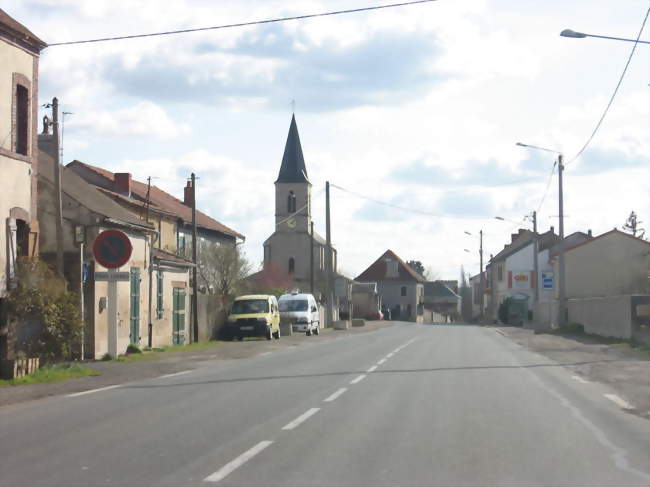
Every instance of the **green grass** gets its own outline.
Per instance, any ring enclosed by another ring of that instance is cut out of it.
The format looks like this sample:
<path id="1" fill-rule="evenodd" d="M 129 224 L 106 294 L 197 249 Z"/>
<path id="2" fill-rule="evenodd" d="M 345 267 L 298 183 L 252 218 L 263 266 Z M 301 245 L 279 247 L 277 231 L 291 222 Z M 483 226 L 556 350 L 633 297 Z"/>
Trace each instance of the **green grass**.
<path id="1" fill-rule="evenodd" d="M 100 373 L 92 369 L 76 364 L 57 364 L 55 365 L 41 367 L 38 371 L 30 375 L 15 379 L 9 380 L 0 380 L 0 387 L 4 386 L 56 382 L 75 378 L 100 375 Z"/>
<path id="2" fill-rule="evenodd" d="M 154 348 L 150 350 L 146 348 L 140 353 L 137 353 L 122 355 L 112 361 L 116 362 L 127 363 L 147 361 L 157 360 L 163 352 L 187 352 L 204 350 L 226 343 L 225 341 L 213 340 L 214 341 L 200 342 L 187 345 L 175 345 L 165 346 L 158 348 Z"/>

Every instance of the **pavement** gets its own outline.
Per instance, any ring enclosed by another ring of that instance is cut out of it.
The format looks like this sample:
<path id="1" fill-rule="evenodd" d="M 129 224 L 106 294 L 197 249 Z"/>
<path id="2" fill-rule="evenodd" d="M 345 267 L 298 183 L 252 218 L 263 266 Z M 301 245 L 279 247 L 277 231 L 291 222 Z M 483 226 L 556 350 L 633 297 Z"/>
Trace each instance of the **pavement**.
<path id="1" fill-rule="evenodd" d="M 0 486 L 34 485 L 43 486 L 357 486 L 650 486 L 650 422 L 624 410 L 609 385 L 576 380 L 570 368 L 527 349 L 490 327 L 398 323 L 369 333 L 345 333 L 241 360 L 206 360 L 192 370 L 177 375 L 132 381 L 110 387 L 0 407 Z"/>
<path id="2" fill-rule="evenodd" d="M 532 330 L 507 326 L 498 328 L 499 332 L 529 350 L 542 355 L 564 365 L 571 373 L 585 381 L 602 383 L 612 389 L 630 405 L 629 412 L 650 420 L 650 352 L 632 349 L 628 343 L 621 340 L 601 338 L 596 336 L 584 335 L 535 334 Z"/>

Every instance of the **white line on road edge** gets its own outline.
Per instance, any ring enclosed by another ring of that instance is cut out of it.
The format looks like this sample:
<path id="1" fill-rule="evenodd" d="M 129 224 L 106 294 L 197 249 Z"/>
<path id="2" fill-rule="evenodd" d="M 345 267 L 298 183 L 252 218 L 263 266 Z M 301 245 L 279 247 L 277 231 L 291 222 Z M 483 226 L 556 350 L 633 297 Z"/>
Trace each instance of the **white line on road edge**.
<path id="1" fill-rule="evenodd" d="M 283 427 L 282 430 L 291 430 L 295 428 L 312 416 L 318 412 L 321 408 L 311 408 L 303 414 L 294 420 Z"/>
<path id="2" fill-rule="evenodd" d="M 367 370 L 367 373 L 371 373 L 375 371 L 376 370 L 378 366 L 376 365 L 375 365 L 371 367 Z"/>
<path id="3" fill-rule="evenodd" d="M 390 352 L 392 353 L 387 354 L 386 358 L 388 359 L 394 356 L 394 352 Z"/>
<path id="4" fill-rule="evenodd" d="M 340 396 L 347 391 L 347 388 L 341 388 L 335 392 L 324 400 L 324 402 L 331 402 L 335 400 Z"/>
<path id="5" fill-rule="evenodd" d="M 623 399 L 618 396 L 614 394 L 604 394 L 604 398 L 605 397 L 613 402 L 623 409 L 634 409 L 633 406 Z"/>
<path id="6" fill-rule="evenodd" d="M 361 374 L 351 381 L 350 380 L 350 384 L 356 384 L 365 378 L 366 378 L 366 374 Z"/>
<path id="7" fill-rule="evenodd" d="M 505 337 L 507 337 L 507 335 L 503 332 L 497 328 L 493 328 L 496 332 Z"/>
<path id="8" fill-rule="evenodd" d="M 589 384 L 590 382 L 586 380 L 581 377 L 576 375 L 572 375 L 571 378 L 575 380 L 584 384 Z"/>
<path id="9" fill-rule="evenodd" d="M 97 392 L 113 389 L 121 387 L 121 385 L 111 385 L 113 386 L 109 386 L 101 388 L 84 391 L 71 394 L 68 394 L 67 397 L 76 397 L 94 393 Z"/>
<path id="10" fill-rule="evenodd" d="M 377 365 L 381 365 L 385 363 L 388 360 L 385 358 L 382 359 L 377 362 Z"/>
<path id="11" fill-rule="evenodd" d="M 158 377 L 158 379 L 173 377 L 174 377 L 187 374 L 193 371 L 191 370 L 184 370 L 186 371 L 175 372 L 177 373 L 172 373 L 164 375 Z"/>
<path id="12" fill-rule="evenodd" d="M 272 444 L 274 441 L 262 441 L 227 464 L 222 467 L 222 468 L 204 479 L 205 482 L 211 482 L 216 483 L 223 479 L 246 462 L 251 459 Z"/>

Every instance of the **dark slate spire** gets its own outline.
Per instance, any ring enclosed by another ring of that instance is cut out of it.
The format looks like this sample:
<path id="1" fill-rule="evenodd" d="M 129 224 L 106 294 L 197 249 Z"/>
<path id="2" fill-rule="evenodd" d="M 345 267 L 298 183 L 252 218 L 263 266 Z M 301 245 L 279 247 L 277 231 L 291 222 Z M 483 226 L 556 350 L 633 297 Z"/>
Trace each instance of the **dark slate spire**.
<path id="1" fill-rule="evenodd" d="M 279 174 L 276 183 L 298 183 L 309 182 L 298 132 L 296 121 L 294 115 L 292 119 Z"/>

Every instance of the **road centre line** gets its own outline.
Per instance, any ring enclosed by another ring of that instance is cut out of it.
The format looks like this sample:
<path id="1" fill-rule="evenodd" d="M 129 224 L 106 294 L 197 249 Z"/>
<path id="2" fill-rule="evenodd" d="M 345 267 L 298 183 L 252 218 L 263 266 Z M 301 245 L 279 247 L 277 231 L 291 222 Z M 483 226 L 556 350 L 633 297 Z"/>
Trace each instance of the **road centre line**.
<path id="1" fill-rule="evenodd" d="M 390 352 L 392 353 L 387 354 L 386 358 L 388 359 L 393 357 L 394 356 L 394 352 Z"/>
<path id="2" fill-rule="evenodd" d="M 350 380 L 350 384 L 356 384 L 367 377 L 367 375 L 365 374 L 361 374 L 351 381 Z"/>
<path id="3" fill-rule="evenodd" d="M 118 388 L 123 386 L 119 383 L 118 385 L 114 385 L 101 388 L 94 389 L 75 393 L 69 394 L 68 393 L 67 397 L 77 397 L 94 393 L 108 390 Z"/>
<path id="4" fill-rule="evenodd" d="M 377 368 L 378 367 L 377 365 L 373 365 L 373 366 L 369 368 L 369 369 L 365 372 L 370 373 L 374 372 Z"/>
<path id="5" fill-rule="evenodd" d="M 604 398 L 605 397 L 616 404 L 623 409 L 634 409 L 634 407 L 629 403 L 615 394 L 604 394 Z"/>
<path id="6" fill-rule="evenodd" d="M 291 430 L 295 428 L 312 416 L 318 412 L 321 408 L 311 408 L 300 416 L 294 420 L 283 427 L 282 430 Z"/>
<path id="7" fill-rule="evenodd" d="M 325 399 L 324 402 L 331 402 L 335 400 L 348 390 L 346 389 L 348 388 L 340 388 L 335 392 Z"/>
<path id="8" fill-rule="evenodd" d="M 381 365 L 387 361 L 387 359 L 385 358 L 383 358 L 377 362 L 377 365 Z"/>
<path id="9" fill-rule="evenodd" d="M 215 483 L 221 480 L 265 449 L 273 443 L 273 441 L 262 441 L 256 445 L 233 460 L 225 465 L 220 469 L 204 479 L 205 482 L 211 482 Z"/>
<path id="10" fill-rule="evenodd" d="M 581 383 L 585 384 L 589 384 L 590 382 L 586 380 L 581 377 L 576 375 L 572 375 L 571 378 Z"/>
<path id="11" fill-rule="evenodd" d="M 182 371 L 174 373 L 167 374 L 157 377 L 157 379 L 159 379 L 173 377 L 184 375 L 189 373 L 193 371 L 191 370 L 184 370 L 186 371 Z"/>

